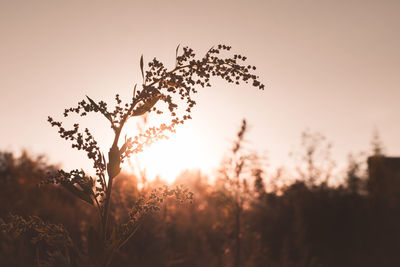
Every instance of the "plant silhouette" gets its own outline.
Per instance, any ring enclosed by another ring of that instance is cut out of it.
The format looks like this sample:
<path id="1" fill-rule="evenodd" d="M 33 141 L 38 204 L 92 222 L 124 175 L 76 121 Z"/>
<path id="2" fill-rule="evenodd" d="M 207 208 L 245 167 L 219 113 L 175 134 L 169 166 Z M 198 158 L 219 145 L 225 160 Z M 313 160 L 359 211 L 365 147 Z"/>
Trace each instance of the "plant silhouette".
<path id="1" fill-rule="evenodd" d="M 142 151 L 145 146 L 167 136 L 167 132 L 174 132 L 176 127 L 191 118 L 190 114 L 196 103 L 192 97 L 198 89 L 211 86 L 210 80 L 213 76 L 220 77 L 230 83 L 238 84 L 242 81 L 263 90 L 264 86 L 252 72 L 256 67 L 249 65 L 245 66 L 246 57 L 238 54 L 223 59 L 220 54 L 230 51 L 231 47 L 224 45 L 211 48 L 201 59 L 196 59 L 194 51 L 185 46 L 180 54 L 179 45 L 176 49 L 176 60 L 174 68 L 170 70 L 155 58 L 144 67 L 143 55 L 140 60 L 140 66 L 143 82 L 139 88 L 136 84 L 133 90 L 132 99 L 124 104 L 117 93 L 115 97 L 116 105 L 112 110 L 105 101 L 96 101 L 88 96 L 75 107 L 65 109 L 64 114 L 65 118 L 73 113 L 84 116 L 90 113 L 100 113 L 108 122 L 114 133 L 113 143 L 106 156 L 99 146 L 97 141 L 88 128 L 81 131 L 79 123 L 75 123 L 72 129 L 66 129 L 61 121 L 54 120 L 50 115 L 47 120 L 52 126 L 57 128 L 61 138 L 72 142 L 72 148 L 85 151 L 88 158 L 92 160 L 96 176 L 91 178 L 82 168 L 69 171 L 61 170 L 50 173 L 48 177 L 42 184 L 59 184 L 78 198 L 97 210 L 98 217 L 97 224 L 90 227 L 87 237 L 89 260 L 91 266 L 109 266 L 116 252 L 121 249 L 136 232 L 146 214 L 160 209 L 160 205 L 166 197 L 174 196 L 180 202 L 193 199 L 193 194 L 188 189 L 180 186 L 171 189 L 165 186 L 154 189 L 148 196 L 141 196 L 131 208 L 128 221 L 119 224 L 111 215 L 110 210 L 114 181 L 121 170 L 121 163 L 132 155 Z M 122 139 L 121 134 L 123 127 L 130 118 L 142 116 L 149 112 L 157 114 L 169 113 L 171 122 L 162 124 L 157 127 L 151 127 L 136 136 Z M 18 225 L 25 225 L 23 229 L 28 229 L 30 225 L 44 224 L 39 218 L 33 217 L 26 220 L 15 215 L 10 221 L 20 220 Z M 40 232 L 49 229 L 56 229 L 66 234 L 62 226 L 51 225 L 47 227 L 33 228 Z M 58 256 L 66 258 L 65 262 L 70 263 L 69 253 L 60 251 Z M 17 230 L 12 227 L 7 227 L 9 231 Z M 164 102 L 164 107 L 158 104 Z"/>

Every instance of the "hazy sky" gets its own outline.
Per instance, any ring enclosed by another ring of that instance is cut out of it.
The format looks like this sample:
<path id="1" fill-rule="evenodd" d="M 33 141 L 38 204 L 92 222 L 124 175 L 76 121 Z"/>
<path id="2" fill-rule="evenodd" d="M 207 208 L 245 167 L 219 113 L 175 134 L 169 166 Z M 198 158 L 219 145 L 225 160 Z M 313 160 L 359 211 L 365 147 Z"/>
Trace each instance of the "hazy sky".
<path id="1" fill-rule="evenodd" d="M 24 147 L 35 153 L 46 153 L 54 163 L 62 163 L 67 169 L 88 166 L 83 153 L 72 151 L 68 142 L 59 138 L 56 129 L 50 127 L 46 120 L 49 114 L 61 120 L 63 109 L 74 105 L 87 94 L 96 100 L 105 99 L 112 100 L 115 93 L 130 97 L 133 84 L 141 81 L 138 61 L 142 53 L 146 61 L 156 57 L 172 67 L 175 49 L 178 44 L 191 46 L 202 56 L 212 45 L 224 43 L 232 46 L 234 52 L 246 54 L 249 63 L 258 66 L 257 73 L 267 86 L 265 91 L 260 92 L 249 86 L 236 86 L 215 80 L 213 87 L 200 92 L 192 121 L 181 127 L 171 141 L 173 145 L 165 145 L 152 156 L 154 166 L 162 171 L 162 166 L 205 167 L 206 171 L 218 165 L 222 155 L 229 147 L 243 117 L 248 120 L 251 130 L 247 138 L 250 146 L 260 151 L 267 151 L 272 164 L 286 164 L 288 153 L 299 145 L 301 132 L 307 128 L 323 133 L 333 144 L 333 157 L 340 162 L 344 160 L 348 153 L 369 150 L 373 129 L 377 126 L 388 155 L 400 155 L 400 15 L 400 1 L 298 1 L 99 1 L 0 1 L 0 149 L 18 151 Z M 94 127 L 102 145 L 108 146 L 111 136 L 110 130 L 102 118 L 89 117 L 83 124 Z M 133 121 L 126 131 L 135 130 Z M 170 154 L 161 154 L 164 148 Z"/>

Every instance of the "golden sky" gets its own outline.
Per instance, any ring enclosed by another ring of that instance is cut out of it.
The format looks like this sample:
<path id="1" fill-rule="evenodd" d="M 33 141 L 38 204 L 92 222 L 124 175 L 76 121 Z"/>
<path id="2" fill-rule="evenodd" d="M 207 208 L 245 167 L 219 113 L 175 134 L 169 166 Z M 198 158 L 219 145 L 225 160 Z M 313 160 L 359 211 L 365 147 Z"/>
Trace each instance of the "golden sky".
<path id="1" fill-rule="evenodd" d="M 141 82 L 139 59 L 143 53 L 145 61 L 156 57 L 173 66 L 175 49 L 178 44 L 191 46 L 201 56 L 213 45 L 221 43 L 232 45 L 233 51 L 247 55 L 249 63 L 258 67 L 257 73 L 267 86 L 265 91 L 259 91 L 249 86 L 235 86 L 215 80 L 213 87 L 200 92 L 192 121 L 181 127 L 173 138 L 174 146 L 164 146 L 165 151 L 173 149 L 177 159 L 168 162 L 158 149 L 158 161 L 170 165 L 185 159 L 185 167 L 203 167 L 207 172 L 218 165 L 222 155 L 230 146 L 242 118 L 246 118 L 252 128 L 247 138 L 250 146 L 261 152 L 267 151 L 272 165 L 285 164 L 289 154 L 300 142 L 300 133 L 306 128 L 323 133 L 333 144 L 333 157 L 339 161 L 344 161 L 348 153 L 368 150 L 374 127 L 378 128 L 387 152 L 393 155 L 400 155 L 400 33 L 400 1 L 323 1 L 203 1 L 10 1 L 0 0 L 0 149 L 18 151 L 24 147 L 35 153 L 46 153 L 53 162 L 61 162 L 67 169 L 88 166 L 83 153 L 72 151 L 68 142 L 61 140 L 45 119 L 50 115 L 61 120 L 64 108 L 73 106 L 87 94 L 96 100 L 107 99 L 112 100 L 116 92 L 129 98 L 134 83 Z M 83 124 L 94 128 L 102 144 L 107 146 L 111 135 L 108 125 L 101 119 L 88 118 Z M 129 126 L 134 131 L 135 122 Z"/>

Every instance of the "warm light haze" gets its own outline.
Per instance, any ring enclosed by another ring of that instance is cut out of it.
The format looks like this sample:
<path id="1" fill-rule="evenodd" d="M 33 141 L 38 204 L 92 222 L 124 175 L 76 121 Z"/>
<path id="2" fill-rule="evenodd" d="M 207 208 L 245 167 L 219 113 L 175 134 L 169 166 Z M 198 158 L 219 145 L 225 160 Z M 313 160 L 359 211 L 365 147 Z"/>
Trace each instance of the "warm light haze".
<path id="1" fill-rule="evenodd" d="M 186 129 L 183 127 L 179 129 L 176 134 L 172 134 L 169 139 L 160 140 L 144 150 L 144 152 L 140 153 L 133 157 L 130 164 L 124 164 L 124 171 L 138 173 L 143 170 L 150 179 L 154 179 L 157 175 L 163 180 L 171 184 L 179 174 L 186 169 L 200 169 L 206 173 L 212 173 L 212 169 L 214 162 L 212 162 L 213 156 L 207 154 L 208 153 L 207 145 L 198 133 L 192 132 L 190 128 Z M 197 151 L 193 155 L 191 151 Z"/>
<path id="2" fill-rule="evenodd" d="M 0 137 L 0 145 L 3 149 L 18 152 L 25 148 L 35 154 L 45 153 L 52 161 L 70 169 L 91 166 L 82 153 L 71 150 L 68 142 L 58 139 L 56 133 L 46 122 L 48 114 L 62 119 L 63 108 L 73 106 L 87 94 L 97 100 L 104 99 L 112 100 L 116 92 L 127 98 L 131 95 L 133 85 L 141 82 L 139 59 L 143 53 L 145 62 L 157 57 L 171 67 L 174 63 L 175 49 L 178 44 L 192 46 L 201 56 L 213 45 L 224 43 L 231 45 L 234 52 L 247 54 L 249 63 L 259 67 L 256 72 L 267 86 L 265 91 L 252 90 L 248 85 L 228 86 L 216 78 L 212 88 L 202 89 L 196 98 L 198 103 L 193 112 L 193 120 L 182 126 L 170 140 L 157 144 L 140 157 L 149 174 L 170 177 L 187 168 L 199 168 L 208 173 L 217 167 L 223 155 L 229 148 L 242 118 L 246 118 L 251 126 L 247 139 L 249 147 L 263 153 L 267 151 L 271 167 L 288 163 L 288 154 L 299 147 L 301 131 L 308 129 L 320 132 L 333 142 L 332 156 L 340 165 L 346 162 L 348 153 L 369 150 L 374 128 L 378 130 L 387 154 L 400 155 L 399 100 L 400 68 L 399 3 L 395 1 L 205 1 L 117 1 L 112 3 L 104 1 L 0 1 L 0 27 L 2 43 L 0 47 L 0 119 L 3 125 Z M 92 116 L 87 125 L 95 128 L 99 141 L 107 147 L 111 141 L 110 129 Z"/>
<path id="3" fill-rule="evenodd" d="M 0 266 L 37 267 L 154 267 L 392 267 L 400 265 L 400 0 L 63 0 L 0 0 Z"/>

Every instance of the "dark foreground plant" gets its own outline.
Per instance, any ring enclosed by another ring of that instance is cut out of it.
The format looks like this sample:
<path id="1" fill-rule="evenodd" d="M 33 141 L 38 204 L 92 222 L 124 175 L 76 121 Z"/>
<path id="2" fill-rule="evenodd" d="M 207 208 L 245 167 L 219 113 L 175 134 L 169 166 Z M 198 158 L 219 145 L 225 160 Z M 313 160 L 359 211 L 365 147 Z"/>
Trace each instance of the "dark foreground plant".
<path id="1" fill-rule="evenodd" d="M 177 125 L 182 124 L 187 120 L 191 118 L 190 113 L 196 103 L 192 98 L 198 87 L 210 87 L 210 77 L 218 76 L 230 83 L 249 82 L 254 86 L 260 89 L 264 89 L 264 85 L 258 81 L 258 77 L 251 72 L 257 68 L 250 65 L 243 65 L 247 58 L 239 54 L 224 58 L 220 57 L 220 53 L 230 51 L 231 47 L 223 45 L 211 48 L 201 59 L 196 59 L 193 50 L 187 47 L 183 47 L 183 52 L 178 56 L 179 45 L 176 50 L 176 59 L 175 66 L 170 70 L 155 58 L 148 64 L 148 70 L 144 69 L 143 56 L 140 60 L 140 67 L 143 80 L 141 88 L 134 87 L 132 98 L 129 102 L 123 104 L 118 93 L 115 97 L 116 106 L 111 110 L 105 101 L 96 102 L 88 96 L 75 107 L 65 109 L 64 116 L 68 117 L 72 112 L 85 117 L 89 112 L 100 113 L 107 119 L 114 133 L 114 140 L 106 158 L 94 137 L 87 128 L 82 132 L 78 123 L 74 124 L 72 129 L 65 129 L 61 122 L 48 117 L 49 124 L 57 128 L 61 138 L 72 141 L 72 147 L 86 152 L 88 158 L 93 161 L 96 177 L 89 176 L 82 170 L 73 170 L 68 172 L 63 170 L 49 176 L 43 184 L 59 184 L 64 187 L 77 197 L 96 209 L 98 214 L 98 224 L 90 227 L 87 237 L 89 259 L 92 266 L 109 266 L 113 256 L 133 235 L 137 231 L 142 217 L 150 212 L 158 210 L 160 205 L 166 197 L 173 196 L 180 201 L 192 200 L 193 194 L 181 186 L 173 189 L 166 187 L 155 189 L 150 195 L 139 198 L 129 214 L 129 221 L 122 223 L 116 223 L 114 218 L 110 218 L 110 209 L 113 181 L 121 170 L 121 163 L 135 153 L 141 152 L 145 146 L 167 136 L 167 132 L 174 132 Z M 122 139 L 121 132 L 128 119 L 144 115 L 147 111 L 158 114 L 169 113 L 171 122 L 162 124 L 157 127 L 151 127 L 136 136 Z M 67 258 L 68 252 L 59 252 Z"/>

